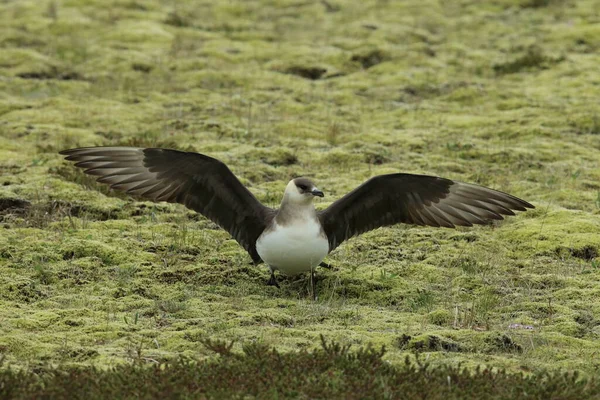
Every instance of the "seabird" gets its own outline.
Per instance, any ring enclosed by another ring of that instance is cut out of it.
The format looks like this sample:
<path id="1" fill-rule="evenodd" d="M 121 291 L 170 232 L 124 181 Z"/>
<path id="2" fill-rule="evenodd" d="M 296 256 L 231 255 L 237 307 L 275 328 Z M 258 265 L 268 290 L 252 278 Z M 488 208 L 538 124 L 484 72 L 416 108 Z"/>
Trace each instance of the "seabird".
<path id="1" fill-rule="evenodd" d="M 65 158 L 113 189 L 156 202 L 163 201 L 182 204 L 206 217 L 227 231 L 249 254 L 256 265 L 264 261 L 269 267 L 271 274 L 268 284 L 278 286 L 274 271 L 289 275 L 310 272 L 312 293 L 315 298 L 314 270 L 328 254 L 349 238 L 377 228 L 400 223 L 441 227 L 470 226 L 503 219 L 502 215 L 515 215 L 513 210 L 524 211 L 535 206 L 512 195 L 485 187 L 433 176 L 398 173 L 375 176 L 333 203 L 326 209 L 317 212 L 313 203 L 314 197 L 323 197 L 324 193 L 308 178 L 294 178 L 287 184 L 279 210 L 265 206 L 243 185 L 223 162 L 202 154 L 161 148 L 109 147 L 86 147 L 60 151 Z"/>

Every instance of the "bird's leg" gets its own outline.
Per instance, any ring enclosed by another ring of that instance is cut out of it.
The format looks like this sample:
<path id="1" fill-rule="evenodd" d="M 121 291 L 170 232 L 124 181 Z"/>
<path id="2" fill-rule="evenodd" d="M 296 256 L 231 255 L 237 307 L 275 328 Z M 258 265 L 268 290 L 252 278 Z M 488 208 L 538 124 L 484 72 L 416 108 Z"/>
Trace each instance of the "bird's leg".
<path id="1" fill-rule="evenodd" d="M 272 268 L 271 270 L 271 274 L 270 278 L 267 283 L 267 285 L 272 286 L 276 286 L 274 287 L 280 288 L 280 287 L 275 276 L 274 270 Z"/>
<path id="2" fill-rule="evenodd" d="M 315 301 L 317 300 L 316 291 L 315 276 L 314 269 L 311 269 L 310 282 L 313 301 Z"/>
<path id="3" fill-rule="evenodd" d="M 320 267 L 328 269 L 332 269 L 334 267 L 331 264 L 323 262 L 322 261 L 319 265 Z"/>

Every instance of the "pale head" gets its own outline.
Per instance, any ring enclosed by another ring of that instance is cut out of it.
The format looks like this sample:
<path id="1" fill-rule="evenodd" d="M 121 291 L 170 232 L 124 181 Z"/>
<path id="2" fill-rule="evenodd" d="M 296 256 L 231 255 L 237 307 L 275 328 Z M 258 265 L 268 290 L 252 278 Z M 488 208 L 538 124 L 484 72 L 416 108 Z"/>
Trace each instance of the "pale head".
<path id="1" fill-rule="evenodd" d="M 284 195 L 284 200 L 296 204 L 306 204 L 311 203 L 315 196 L 324 197 L 323 192 L 316 187 L 309 179 L 300 177 L 302 178 L 296 178 L 290 181 L 286 187 Z"/>

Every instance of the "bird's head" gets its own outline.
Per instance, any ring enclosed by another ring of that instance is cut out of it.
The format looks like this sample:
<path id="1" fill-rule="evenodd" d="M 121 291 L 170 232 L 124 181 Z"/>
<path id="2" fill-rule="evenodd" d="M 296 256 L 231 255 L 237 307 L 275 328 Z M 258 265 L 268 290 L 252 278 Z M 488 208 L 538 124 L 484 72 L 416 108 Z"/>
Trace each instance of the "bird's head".
<path id="1" fill-rule="evenodd" d="M 298 204 L 304 204 L 311 203 L 315 196 L 324 197 L 323 192 L 316 187 L 309 179 L 305 178 L 295 178 L 289 182 L 286 188 L 284 197 L 285 196 L 288 201 Z"/>

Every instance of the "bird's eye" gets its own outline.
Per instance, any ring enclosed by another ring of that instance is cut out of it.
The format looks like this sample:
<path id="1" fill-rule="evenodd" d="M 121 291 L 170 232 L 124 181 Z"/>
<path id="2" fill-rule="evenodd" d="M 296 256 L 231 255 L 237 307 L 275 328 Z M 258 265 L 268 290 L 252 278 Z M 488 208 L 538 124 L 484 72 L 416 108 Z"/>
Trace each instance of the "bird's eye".
<path id="1" fill-rule="evenodd" d="M 307 186 L 303 185 L 298 185 L 298 188 L 302 190 L 306 190 L 307 188 Z"/>

